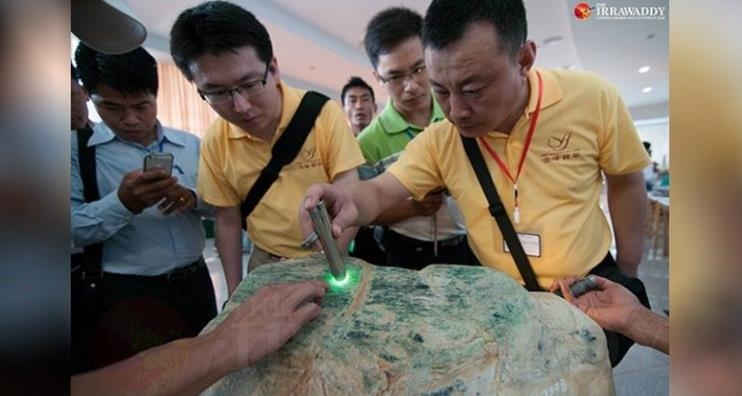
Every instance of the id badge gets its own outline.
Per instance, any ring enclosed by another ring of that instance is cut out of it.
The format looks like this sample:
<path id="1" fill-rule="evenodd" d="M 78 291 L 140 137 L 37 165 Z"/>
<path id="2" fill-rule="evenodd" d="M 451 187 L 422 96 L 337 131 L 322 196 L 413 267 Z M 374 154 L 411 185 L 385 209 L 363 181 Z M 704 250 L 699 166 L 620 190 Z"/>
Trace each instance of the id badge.
<path id="1" fill-rule="evenodd" d="M 541 246 L 540 235 L 536 234 L 521 233 L 517 233 L 518 238 L 527 256 L 536 257 L 541 257 Z M 510 250 L 505 240 L 503 238 L 503 251 L 509 254 Z"/>

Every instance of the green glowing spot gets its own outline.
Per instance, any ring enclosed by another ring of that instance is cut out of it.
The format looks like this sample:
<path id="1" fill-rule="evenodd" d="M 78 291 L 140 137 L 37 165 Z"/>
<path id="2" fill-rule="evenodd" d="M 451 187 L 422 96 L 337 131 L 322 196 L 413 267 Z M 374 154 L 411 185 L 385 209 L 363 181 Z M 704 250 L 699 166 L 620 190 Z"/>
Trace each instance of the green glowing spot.
<path id="1" fill-rule="evenodd" d="M 349 283 L 350 277 L 348 273 L 348 271 L 345 272 L 345 277 L 341 280 L 339 280 L 331 275 L 331 285 L 339 287 L 343 287 Z"/>
<path id="2" fill-rule="evenodd" d="M 345 290 L 351 286 L 357 284 L 360 279 L 360 269 L 348 266 L 346 268 L 346 273 L 343 279 L 335 279 L 333 275 L 328 271 L 324 279 L 329 283 L 331 291 L 341 291 Z"/>

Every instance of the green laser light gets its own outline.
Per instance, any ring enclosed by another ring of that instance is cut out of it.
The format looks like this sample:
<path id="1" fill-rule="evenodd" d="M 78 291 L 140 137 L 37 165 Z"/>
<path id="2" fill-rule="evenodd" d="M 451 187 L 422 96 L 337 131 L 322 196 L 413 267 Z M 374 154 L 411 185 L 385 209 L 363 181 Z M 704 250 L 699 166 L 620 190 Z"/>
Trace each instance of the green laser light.
<path id="1" fill-rule="evenodd" d="M 324 276 L 325 281 L 329 284 L 331 291 L 341 293 L 347 291 L 360 282 L 361 274 L 360 269 L 349 265 L 346 269 L 345 275 L 342 279 L 334 277 L 330 271 L 326 272 Z"/>
<path id="2" fill-rule="evenodd" d="M 343 278 L 343 279 L 339 280 L 333 276 L 332 277 L 332 273 L 330 276 L 331 280 L 330 279 L 330 284 L 335 287 L 344 287 L 349 284 L 350 278 L 347 269 Z"/>

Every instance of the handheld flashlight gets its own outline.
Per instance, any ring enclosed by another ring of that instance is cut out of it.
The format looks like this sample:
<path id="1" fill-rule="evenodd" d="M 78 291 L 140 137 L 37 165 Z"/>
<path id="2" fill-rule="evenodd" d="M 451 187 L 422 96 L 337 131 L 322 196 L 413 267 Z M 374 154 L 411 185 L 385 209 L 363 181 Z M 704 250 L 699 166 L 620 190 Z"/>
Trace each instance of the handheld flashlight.
<path id="1" fill-rule="evenodd" d="M 324 201 L 319 201 L 318 205 L 309 211 L 310 217 L 313 223 L 313 227 L 315 232 L 318 236 L 329 264 L 331 273 L 335 280 L 340 281 L 346 278 L 345 256 L 340 252 L 332 235 L 331 224 L 327 210 Z"/>

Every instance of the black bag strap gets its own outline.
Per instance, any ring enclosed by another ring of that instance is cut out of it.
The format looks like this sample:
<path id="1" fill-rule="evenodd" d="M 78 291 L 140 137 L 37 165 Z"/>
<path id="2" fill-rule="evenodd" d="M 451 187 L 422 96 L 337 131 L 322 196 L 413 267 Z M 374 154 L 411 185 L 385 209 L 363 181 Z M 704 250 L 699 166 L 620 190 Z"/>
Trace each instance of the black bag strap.
<path id="1" fill-rule="evenodd" d="M 246 230 L 246 219 L 251 213 L 279 175 L 282 168 L 293 160 L 298 154 L 313 126 L 315 121 L 328 97 L 315 91 L 307 91 L 300 102 L 299 106 L 287 127 L 272 149 L 271 158 L 268 163 L 262 170 L 256 181 L 250 189 L 245 199 L 241 204 L 242 228 Z"/>
<path id="2" fill-rule="evenodd" d="M 512 256 L 523 279 L 527 290 L 532 291 L 542 291 L 529 260 L 522 247 L 515 230 L 499 197 L 481 152 L 478 146 L 476 139 L 462 136 L 461 137 L 465 150 L 489 204 L 489 211 L 491 215 L 496 221 L 509 248 Z"/>
<path id="3" fill-rule="evenodd" d="M 77 129 L 78 153 L 78 159 L 81 177 L 83 185 L 83 193 L 85 202 L 91 202 L 99 199 L 99 193 L 96 173 L 95 146 L 88 146 L 88 142 L 94 131 L 87 125 L 84 129 Z M 102 243 L 98 242 L 93 244 L 88 245 L 83 248 L 84 259 L 82 263 L 82 275 L 84 279 L 98 278 L 102 276 Z"/>

